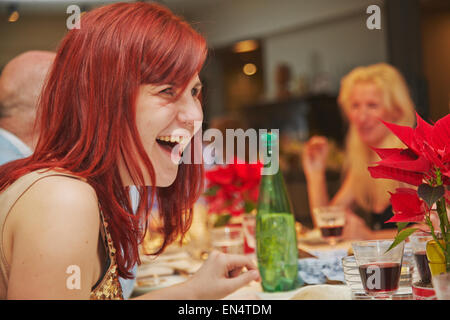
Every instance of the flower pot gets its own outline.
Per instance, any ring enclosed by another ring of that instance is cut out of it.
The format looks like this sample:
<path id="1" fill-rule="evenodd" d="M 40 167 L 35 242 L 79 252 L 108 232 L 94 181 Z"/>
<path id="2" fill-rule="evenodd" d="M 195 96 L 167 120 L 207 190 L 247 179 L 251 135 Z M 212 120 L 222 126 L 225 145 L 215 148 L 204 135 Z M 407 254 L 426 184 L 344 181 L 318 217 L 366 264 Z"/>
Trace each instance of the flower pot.
<path id="1" fill-rule="evenodd" d="M 429 284 L 423 284 L 425 283 L 419 281 L 412 284 L 412 291 L 414 300 L 436 300 L 436 294 L 434 289 L 431 283 Z"/>
<path id="2" fill-rule="evenodd" d="M 427 242 L 426 252 L 429 263 L 429 266 L 432 276 L 438 275 L 446 272 L 446 268 L 445 257 L 443 252 L 435 240 L 430 240 L 432 241 Z M 441 244 L 441 245 L 445 245 L 443 240 L 439 240 Z"/>

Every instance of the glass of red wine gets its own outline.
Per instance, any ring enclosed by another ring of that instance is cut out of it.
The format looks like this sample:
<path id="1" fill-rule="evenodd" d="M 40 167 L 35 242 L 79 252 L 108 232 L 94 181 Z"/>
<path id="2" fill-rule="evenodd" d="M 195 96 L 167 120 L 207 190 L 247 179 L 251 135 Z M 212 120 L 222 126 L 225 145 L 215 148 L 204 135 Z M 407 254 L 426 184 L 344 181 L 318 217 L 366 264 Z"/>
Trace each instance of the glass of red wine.
<path id="1" fill-rule="evenodd" d="M 320 229 L 322 238 L 327 241 L 330 245 L 334 246 L 342 237 L 345 221 L 346 212 L 344 207 L 338 206 L 326 206 L 322 207 L 314 208 L 313 213 L 316 226 Z"/>
<path id="2" fill-rule="evenodd" d="M 367 294 L 372 296 L 377 299 L 391 299 L 393 294 L 396 292 L 399 286 L 404 248 L 404 242 L 402 242 L 395 247 L 388 251 L 393 241 L 394 240 L 370 240 L 368 241 L 361 241 L 352 243 L 352 246 L 364 289 Z"/>
<path id="3" fill-rule="evenodd" d="M 431 278 L 432 278 L 428 263 L 426 252 L 426 246 L 428 241 L 433 240 L 432 234 L 425 232 L 420 232 L 414 234 L 410 236 L 413 251 L 416 264 L 420 278 L 422 284 L 431 284 Z"/>
<path id="4" fill-rule="evenodd" d="M 433 240 L 431 233 L 427 232 L 416 232 L 410 236 L 411 246 L 413 251 L 415 263 L 415 270 L 418 270 L 414 274 L 412 286 L 413 295 L 416 300 L 432 300 L 436 299 L 436 293 L 433 287 L 432 281 L 432 277 L 431 272 L 429 266 L 429 262 L 426 253 L 426 246 L 428 241 Z"/>

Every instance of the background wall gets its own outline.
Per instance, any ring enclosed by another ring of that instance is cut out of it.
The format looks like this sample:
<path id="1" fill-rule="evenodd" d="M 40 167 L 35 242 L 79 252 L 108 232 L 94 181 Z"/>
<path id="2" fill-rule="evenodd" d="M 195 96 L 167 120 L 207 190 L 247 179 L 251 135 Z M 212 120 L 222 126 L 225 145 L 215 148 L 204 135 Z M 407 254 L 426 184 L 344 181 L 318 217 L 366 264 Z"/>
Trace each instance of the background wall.
<path id="1" fill-rule="evenodd" d="M 10 60 L 22 52 L 30 50 L 55 50 L 59 42 L 67 30 L 66 27 L 66 18 L 68 17 L 63 10 L 60 14 L 56 13 L 49 14 L 42 11 L 39 15 L 33 14 L 22 14 L 17 22 L 12 23 L 8 22 L 4 15 L 1 15 L 0 24 L 0 69 Z"/>
<path id="2" fill-rule="evenodd" d="M 199 23 L 199 27 L 208 38 L 211 47 L 219 47 L 235 41 L 253 37 L 264 37 L 293 28 L 329 20 L 355 11 L 364 12 L 369 5 L 374 4 L 382 5 L 384 1 L 380 0 L 297 0 L 228 0 L 224 1 L 212 0 L 210 5 L 206 5 L 191 12 L 186 12 L 186 16 L 192 21 Z M 169 3 L 172 1 L 163 1 Z"/>
<path id="3" fill-rule="evenodd" d="M 422 28 L 423 60 L 424 72 L 428 82 L 428 86 L 430 110 L 430 118 L 436 120 L 450 113 L 450 9 L 445 11 L 431 12 L 425 13 L 422 18 Z"/>
<path id="4" fill-rule="evenodd" d="M 304 27 L 288 32 L 277 34 L 264 39 L 264 51 L 266 74 L 266 91 L 271 98 L 274 94 L 274 72 L 277 64 L 284 62 L 291 66 L 294 77 L 302 76 L 310 79 L 321 73 L 327 73 L 330 79 L 331 92 L 338 93 L 340 78 L 357 66 L 387 61 L 386 35 L 385 28 L 378 30 L 368 30 L 365 25 L 367 16 L 364 12 L 360 11 L 352 14 Z"/>
<path id="5" fill-rule="evenodd" d="M 365 65 L 382 61 L 392 61 L 390 43 L 398 43 L 399 39 L 391 39 L 390 35 L 392 26 L 385 23 L 391 2 L 380 0 L 174 0 L 160 0 L 177 13 L 185 16 L 198 29 L 205 35 L 212 50 L 209 62 L 205 69 L 204 75 L 207 79 L 209 108 L 211 115 L 222 114 L 226 109 L 223 90 L 224 82 L 221 78 L 223 67 L 213 52 L 240 40 L 257 38 L 262 42 L 262 70 L 266 97 L 272 97 L 274 90 L 274 69 L 277 64 L 283 62 L 291 66 L 295 80 L 300 76 L 310 78 L 321 72 L 327 73 L 331 80 L 331 90 L 337 91 L 340 77 L 357 65 Z M 7 22 L 7 2 L 0 2 L 0 69 L 12 58 L 22 52 L 35 49 L 54 50 L 66 31 L 66 8 L 69 3 L 79 3 L 81 7 L 91 8 L 107 1 L 74 1 L 64 0 L 45 5 L 37 4 L 19 4 L 21 15 L 20 19 L 14 23 Z M 424 84 L 429 91 L 430 119 L 434 120 L 448 113 L 449 77 L 450 72 L 448 64 L 449 50 L 447 41 L 442 41 L 449 38 L 449 12 L 440 9 L 433 13 L 421 13 L 422 25 L 423 71 L 429 84 Z M 378 4 L 382 9 L 382 30 L 368 30 L 365 26 L 367 5 Z M 398 21 L 401 16 L 409 16 L 408 10 L 401 6 L 388 22 Z M 445 4 L 446 0 L 421 0 L 421 3 L 437 2 Z M 422 85 L 412 85 L 413 94 L 417 94 Z M 399 58 L 402 62 L 409 57 L 403 51 Z M 409 35 L 403 32 L 399 40 Z M 403 72 L 407 73 L 410 67 L 405 67 Z M 406 48 L 411 44 L 402 44 Z M 420 100 L 419 107 L 424 103 Z M 414 55 L 420 57 L 420 53 Z"/>
<path id="6" fill-rule="evenodd" d="M 285 63 L 291 66 L 294 86 L 299 77 L 312 79 L 317 73 L 326 73 L 330 78 L 330 88 L 336 94 L 338 90 L 340 78 L 354 67 L 388 60 L 387 45 L 387 26 L 385 22 L 384 1 L 364 0 L 322 0 L 318 1 L 308 0 L 248 0 L 244 1 L 232 0 L 222 1 L 214 0 L 210 6 L 206 5 L 194 11 L 184 12 L 189 21 L 194 21 L 196 26 L 207 38 L 212 50 L 210 60 L 211 68 L 207 65 L 204 71 L 210 89 L 207 96 L 209 116 L 215 116 L 224 113 L 228 106 L 216 97 L 224 97 L 223 84 L 218 66 L 222 63 L 214 52 L 240 40 L 257 39 L 261 41 L 263 61 L 262 69 L 265 89 L 265 98 L 271 99 L 274 95 L 274 75 L 276 64 Z M 381 8 L 382 30 L 368 30 L 366 26 L 366 8 L 372 4 L 378 4 Z M 242 87 L 242 92 L 251 91 Z"/>

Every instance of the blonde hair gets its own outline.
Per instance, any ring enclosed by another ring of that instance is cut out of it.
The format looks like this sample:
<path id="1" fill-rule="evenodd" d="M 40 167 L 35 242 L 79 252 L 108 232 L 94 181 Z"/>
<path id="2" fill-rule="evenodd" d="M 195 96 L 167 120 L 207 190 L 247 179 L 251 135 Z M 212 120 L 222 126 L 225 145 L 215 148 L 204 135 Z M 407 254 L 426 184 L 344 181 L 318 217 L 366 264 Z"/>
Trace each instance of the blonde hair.
<path id="1" fill-rule="evenodd" d="M 358 67 L 353 70 L 342 79 L 338 102 L 343 112 L 347 115 L 350 109 L 350 96 L 354 86 L 360 83 L 370 83 L 375 85 L 383 93 L 384 101 L 384 107 L 395 123 L 401 125 L 413 126 L 415 121 L 415 108 L 406 83 L 403 77 L 397 69 L 385 63 L 380 63 L 364 67 Z M 353 188 L 355 203 L 367 211 L 375 211 L 379 208 L 386 208 L 389 202 L 389 196 L 388 191 L 393 191 L 401 185 L 396 181 L 384 179 L 375 179 L 370 176 L 367 167 L 379 160 L 378 156 L 360 139 L 359 135 L 354 126 L 350 125 L 346 143 L 346 157 L 344 165 L 344 172 L 350 180 L 350 184 L 357 187 Z M 385 148 L 402 148 L 406 147 L 402 143 L 396 136 L 390 132 L 378 147 Z"/>

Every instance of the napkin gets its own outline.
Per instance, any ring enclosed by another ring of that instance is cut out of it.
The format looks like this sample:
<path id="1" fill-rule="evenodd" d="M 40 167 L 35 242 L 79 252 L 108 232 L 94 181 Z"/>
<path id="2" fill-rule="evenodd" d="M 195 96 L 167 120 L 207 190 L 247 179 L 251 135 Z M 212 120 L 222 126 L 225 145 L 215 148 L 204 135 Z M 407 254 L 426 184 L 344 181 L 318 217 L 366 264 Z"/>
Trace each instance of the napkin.
<path id="1" fill-rule="evenodd" d="M 344 274 L 341 259 L 347 255 L 347 250 L 332 250 L 328 251 L 323 251 L 311 252 L 319 258 L 311 258 L 299 259 L 298 263 L 299 271 L 299 278 L 306 284 L 324 284 L 330 281 L 336 281 L 345 283 Z"/>

